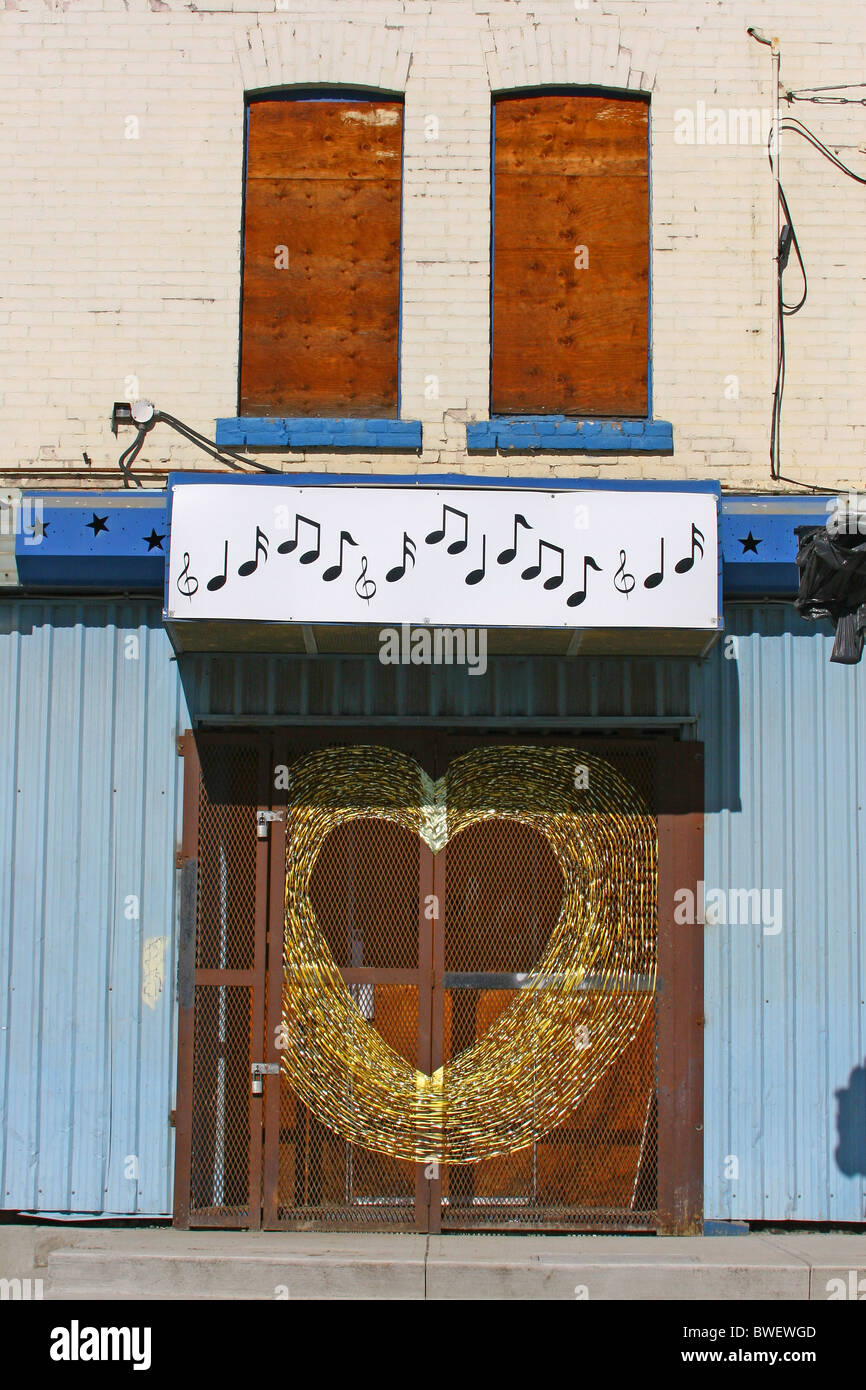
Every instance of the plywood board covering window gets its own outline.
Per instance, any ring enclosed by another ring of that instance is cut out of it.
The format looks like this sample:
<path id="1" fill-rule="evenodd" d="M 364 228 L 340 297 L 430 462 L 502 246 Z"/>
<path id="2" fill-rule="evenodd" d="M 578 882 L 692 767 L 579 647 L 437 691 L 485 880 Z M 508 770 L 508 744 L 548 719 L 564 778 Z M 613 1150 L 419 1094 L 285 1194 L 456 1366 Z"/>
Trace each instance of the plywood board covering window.
<path id="1" fill-rule="evenodd" d="M 548 94 L 499 99 L 495 109 L 492 414 L 559 413 L 592 416 L 646 416 L 648 412 L 648 284 L 649 256 L 648 103 L 643 99 L 583 93 Z"/>
<path id="2" fill-rule="evenodd" d="M 399 100 L 289 100 L 254 101 L 249 108 L 245 205 L 240 407 L 242 416 L 397 416 L 402 106 Z"/>

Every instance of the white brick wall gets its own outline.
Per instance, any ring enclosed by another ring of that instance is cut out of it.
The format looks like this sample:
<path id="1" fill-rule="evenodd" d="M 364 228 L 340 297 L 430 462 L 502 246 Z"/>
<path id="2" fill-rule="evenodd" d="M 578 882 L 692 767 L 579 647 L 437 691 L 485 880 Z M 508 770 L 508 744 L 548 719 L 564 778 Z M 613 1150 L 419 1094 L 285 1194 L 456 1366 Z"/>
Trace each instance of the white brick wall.
<path id="1" fill-rule="evenodd" d="M 780 36 L 783 89 L 862 81 L 866 65 L 866 34 L 859 0 L 725 0 L 367 0 L 7 0 L 0 12 L 0 106 L 2 110 L 0 484 L 104 485 L 120 482 L 115 460 L 132 435 L 114 439 L 107 426 L 112 403 L 140 393 L 212 436 L 215 418 L 236 413 L 244 91 L 297 84 L 361 86 L 406 92 L 401 373 L 402 413 L 424 421 L 423 457 L 360 455 L 347 464 L 361 471 L 465 470 L 493 474 L 719 478 L 726 488 L 767 490 L 771 366 L 771 181 L 764 145 L 677 143 L 677 111 L 771 107 L 770 53 L 745 35 L 749 23 Z M 652 176 L 653 414 L 675 426 L 673 457 L 467 457 L 464 422 L 488 415 L 490 91 L 543 83 L 591 83 L 651 92 Z M 788 370 L 782 437 L 784 474 L 825 488 L 862 487 L 866 366 L 865 192 L 791 134 L 783 145 L 783 178 L 809 272 L 809 299 L 803 313 L 787 320 Z M 863 106 L 782 105 L 866 175 Z M 143 475 L 159 479 L 167 468 L 212 466 L 164 427 L 155 428 L 138 462 Z M 279 452 L 271 460 L 284 466 L 347 469 L 346 456 Z M 785 296 L 799 297 L 797 272 L 792 258 Z M 425 116 L 439 121 L 438 139 L 425 138 Z"/>

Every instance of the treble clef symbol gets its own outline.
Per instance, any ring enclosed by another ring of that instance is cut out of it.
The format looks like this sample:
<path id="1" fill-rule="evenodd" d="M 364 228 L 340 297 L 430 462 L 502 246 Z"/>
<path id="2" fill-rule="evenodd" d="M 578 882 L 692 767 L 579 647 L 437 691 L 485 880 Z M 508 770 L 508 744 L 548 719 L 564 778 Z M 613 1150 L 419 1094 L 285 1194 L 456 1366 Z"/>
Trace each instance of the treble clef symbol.
<path id="1" fill-rule="evenodd" d="M 620 565 L 614 577 L 614 584 L 618 591 L 628 596 L 635 586 L 635 579 L 633 575 L 625 571 L 626 555 L 625 550 L 620 550 Z"/>
<path id="2" fill-rule="evenodd" d="M 189 574 L 190 560 L 190 554 L 185 552 L 184 555 L 184 566 L 177 580 L 177 587 L 179 591 L 190 599 L 197 592 L 198 586 L 198 579 Z"/>
<path id="3" fill-rule="evenodd" d="M 369 604 L 376 591 L 376 583 L 372 580 L 366 578 L 368 561 L 366 556 L 362 556 L 362 568 L 354 586 L 356 594 L 363 599 Z"/>

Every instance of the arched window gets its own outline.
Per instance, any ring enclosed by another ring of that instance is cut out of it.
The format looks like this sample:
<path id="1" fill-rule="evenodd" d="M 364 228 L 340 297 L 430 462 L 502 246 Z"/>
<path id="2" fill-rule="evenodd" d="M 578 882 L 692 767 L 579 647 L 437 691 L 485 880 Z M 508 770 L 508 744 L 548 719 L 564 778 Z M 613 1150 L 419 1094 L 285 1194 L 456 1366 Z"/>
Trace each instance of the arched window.
<path id="1" fill-rule="evenodd" d="M 398 410 L 401 190 L 403 104 L 400 98 L 331 94 L 253 97 L 247 107 L 240 385 L 241 416 L 397 417 Z"/>
<path id="2" fill-rule="evenodd" d="M 578 90 L 502 96 L 495 101 L 491 413 L 646 417 L 649 412 L 649 222 L 648 101 L 641 97 Z"/>

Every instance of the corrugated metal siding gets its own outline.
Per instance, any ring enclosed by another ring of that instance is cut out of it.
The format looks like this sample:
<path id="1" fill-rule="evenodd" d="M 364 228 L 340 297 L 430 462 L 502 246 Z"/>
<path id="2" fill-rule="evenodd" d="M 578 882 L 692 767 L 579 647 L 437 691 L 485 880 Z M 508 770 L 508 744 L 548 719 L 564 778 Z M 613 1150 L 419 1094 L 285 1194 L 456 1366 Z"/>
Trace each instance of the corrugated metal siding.
<path id="1" fill-rule="evenodd" d="M 727 632 L 737 638 L 735 659 L 726 659 L 724 646 L 696 677 L 700 735 L 707 744 L 707 799 L 705 874 L 707 887 L 781 890 L 781 931 L 767 933 L 762 925 L 706 925 L 705 1212 L 712 1217 L 853 1221 L 866 1219 L 866 933 L 863 920 L 864 738 L 866 671 L 829 663 L 833 639 L 828 625 L 803 623 L 789 606 L 739 606 L 726 611 Z"/>
<path id="2" fill-rule="evenodd" d="M 0 606 L 0 683 L 7 789 L 0 799 L 0 859 L 12 869 L 3 879 L 0 942 L 0 1021 L 7 1043 L 0 1081 L 2 1207 L 20 1209 L 154 1214 L 170 1212 L 172 1134 L 168 1121 L 174 1089 L 173 994 L 175 856 L 181 771 L 173 740 L 186 719 L 176 671 L 157 605 L 151 602 L 21 602 Z M 147 939 L 165 938 L 163 991 L 144 1003 L 143 953 Z"/>
<path id="3" fill-rule="evenodd" d="M 682 720 L 694 713 L 692 690 L 694 664 L 686 660 L 618 659 L 491 658 L 486 676 L 468 676 L 464 668 L 448 666 L 384 666 L 371 657 L 247 656 L 243 658 L 187 654 L 178 659 L 189 704 L 198 720 L 212 723 L 289 718 L 341 720 L 387 719 L 500 720 L 623 717 Z"/>
<path id="4" fill-rule="evenodd" d="M 856 750 L 864 746 L 863 671 L 829 665 L 830 631 L 799 621 L 790 607 L 763 605 L 728 609 L 728 632 L 739 636 L 736 661 L 719 645 L 707 662 L 499 659 L 486 677 L 469 678 L 456 668 L 386 667 L 364 658 L 183 657 L 183 688 L 196 718 L 212 722 L 249 718 L 370 719 L 470 718 L 556 720 L 578 717 L 697 718 L 707 757 L 706 878 L 707 887 L 781 889 L 784 916 L 777 936 L 754 926 L 706 926 L 705 1211 L 709 1217 L 856 1221 L 866 1218 L 866 1072 L 863 811 L 866 775 Z M 69 602 L 27 601 L 0 606 L 0 733 L 14 781 L 0 799 L 0 853 L 11 868 L 0 895 L 0 1019 L 8 1045 L 0 1076 L 3 1206 L 24 1209 L 157 1213 L 171 1211 L 171 1133 L 166 1122 L 174 1091 L 174 851 L 179 838 L 182 763 L 175 756 L 174 738 L 189 719 L 157 603 Z M 143 940 L 168 935 L 165 988 L 153 1009 L 141 1001 Z M 141 899 L 141 919 L 126 920 L 123 902 L 132 893 Z M 139 636 L 140 660 L 125 659 L 125 637 Z M 139 1183 L 123 1175 L 128 1154 L 139 1157 Z"/>

